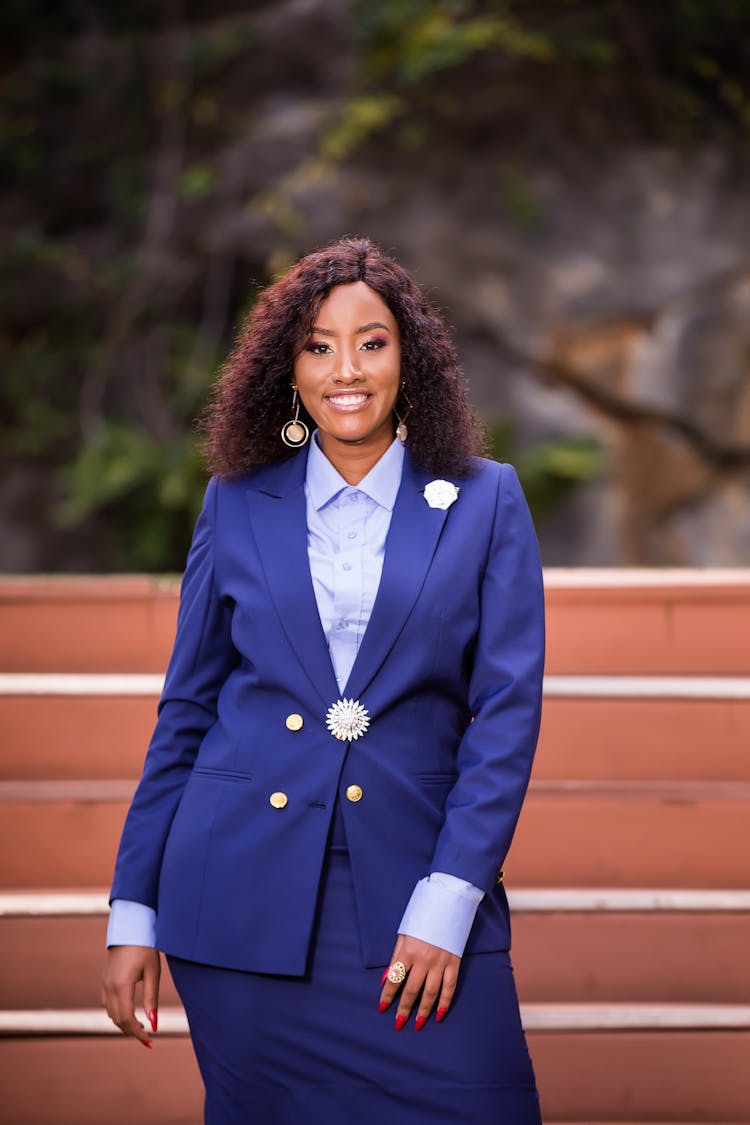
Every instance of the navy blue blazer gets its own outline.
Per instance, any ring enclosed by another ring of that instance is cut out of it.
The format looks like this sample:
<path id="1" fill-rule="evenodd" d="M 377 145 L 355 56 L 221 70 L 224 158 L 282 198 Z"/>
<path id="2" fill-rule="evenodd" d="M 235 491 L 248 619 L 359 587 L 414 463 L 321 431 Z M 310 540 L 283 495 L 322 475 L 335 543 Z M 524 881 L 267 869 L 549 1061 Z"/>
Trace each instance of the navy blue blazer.
<path id="1" fill-rule="evenodd" d="M 459 498 L 446 510 L 429 507 L 422 492 L 431 475 L 416 469 L 408 453 L 388 535 L 380 587 L 344 696 L 358 699 L 369 712 L 370 726 L 364 736 L 350 743 L 339 741 L 326 728 L 326 712 L 339 693 L 315 601 L 307 554 L 304 484 L 307 451 L 238 479 L 213 478 L 209 483 L 184 574 L 175 643 L 142 776 L 124 825 L 111 896 L 138 901 L 157 909 L 157 947 L 182 958 L 254 972 L 304 973 L 326 843 L 335 802 L 341 797 L 366 965 L 387 964 L 400 919 L 417 880 L 433 870 L 448 872 L 488 892 L 478 911 L 466 953 L 510 948 L 507 900 L 499 878 L 526 791 L 540 722 L 544 645 L 543 587 L 537 542 L 526 502 L 512 466 L 478 460 L 476 474 L 459 482 Z M 285 719 L 294 712 L 303 718 L 301 730 L 288 730 Z M 351 784 L 364 794 L 354 803 L 344 797 Z M 281 809 L 268 798 L 281 791 L 288 799 Z"/>

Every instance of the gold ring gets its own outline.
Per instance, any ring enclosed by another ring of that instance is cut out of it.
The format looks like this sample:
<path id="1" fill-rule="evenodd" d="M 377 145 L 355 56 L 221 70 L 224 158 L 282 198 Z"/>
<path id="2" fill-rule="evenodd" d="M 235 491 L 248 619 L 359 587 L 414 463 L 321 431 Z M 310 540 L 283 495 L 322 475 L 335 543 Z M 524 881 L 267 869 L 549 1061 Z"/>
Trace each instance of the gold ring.
<path id="1" fill-rule="evenodd" d="M 403 963 L 399 961 L 395 961 L 389 968 L 387 975 L 387 979 L 394 984 L 401 984 L 404 980 L 406 976 L 406 969 Z"/>

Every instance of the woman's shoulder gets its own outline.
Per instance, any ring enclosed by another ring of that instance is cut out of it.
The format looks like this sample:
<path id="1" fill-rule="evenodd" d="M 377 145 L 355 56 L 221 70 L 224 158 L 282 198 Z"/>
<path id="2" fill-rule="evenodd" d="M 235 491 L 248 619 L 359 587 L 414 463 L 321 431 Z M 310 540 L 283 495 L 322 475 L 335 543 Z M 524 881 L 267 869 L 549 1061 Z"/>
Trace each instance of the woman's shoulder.
<path id="1" fill-rule="evenodd" d="M 517 473 L 511 462 L 501 461 L 483 457 L 472 457 L 470 464 L 470 471 L 461 483 L 467 485 L 474 481 L 482 488 L 499 488 L 506 481 L 510 479 L 517 479 Z"/>
<path id="2" fill-rule="evenodd" d="M 306 459 L 297 455 L 264 464 L 239 473 L 227 474 L 218 474 L 211 477 L 208 485 L 209 489 L 215 489 L 223 494 L 241 494 L 249 490 L 264 490 L 275 491 L 278 487 L 285 491 L 303 479 Z"/>

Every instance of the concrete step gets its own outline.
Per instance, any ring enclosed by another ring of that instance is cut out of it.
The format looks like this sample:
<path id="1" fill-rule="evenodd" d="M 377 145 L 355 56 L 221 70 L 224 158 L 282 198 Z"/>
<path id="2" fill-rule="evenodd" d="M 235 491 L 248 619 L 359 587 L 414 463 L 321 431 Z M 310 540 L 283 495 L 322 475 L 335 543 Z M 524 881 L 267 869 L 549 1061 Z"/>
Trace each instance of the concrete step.
<path id="1" fill-rule="evenodd" d="M 533 781 L 506 866 L 510 886 L 659 887 L 745 888 L 748 884 L 750 857 L 747 828 L 750 814 L 750 784 L 746 782 L 675 782 L 653 781 L 601 782 L 584 780 L 563 782 Z M 107 885 L 133 781 L 103 781 L 0 782 L 0 888 L 21 888 Z"/>
<path id="2" fill-rule="evenodd" d="M 513 900 L 513 958 L 520 997 L 527 1002 L 632 1001 L 711 1003 L 750 1003 L 750 900 L 742 912 L 710 910 L 711 892 L 700 892 L 709 908 L 694 912 L 585 910 L 548 912 L 518 908 Z M 98 913 L 74 916 L 0 916 L 0 963 L 7 968 L 0 976 L 0 1009 L 21 1009 L 95 1007 L 99 1001 L 99 985 L 104 953 L 106 893 L 101 893 Z M 165 962 L 161 986 L 161 1004 L 178 1003 Z M 529 899 L 535 892 L 522 891 L 519 897 Z M 536 893 L 542 901 L 547 891 Z"/>
<path id="3" fill-rule="evenodd" d="M 561 778 L 750 779 L 750 698 L 710 698 L 566 696 L 546 694 L 540 741 L 534 772 L 537 779 Z M 0 728 L 4 733 L 0 753 L 0 780 L 138 777 L 156 717 L 157 694 L 48 694 L 3 692 L 3 679 L 0 675 Z"/>
<path id="4" fill-rule="evenodd" d="M 584 696 L 546 696 L 544 703 L 540 740 L 534 770 L 536 778 L 663 779 L 750 779 L 750 700 L 723 698 L 691 698 L 598 697 Z"/>
<path id="5" fill-rule="evenodd" d="M 746 888 L 750 878 L 750 842 L 747 831 L 750 798 L 746 782 L 572 781 L 532 781 L 506 865 L 508 885 L 608 887 L 649 886 Z"/>
<path id="6" fill-rule="evenodd" d="M 750 601 L 750 570 L 545 570 L 549 636 L 547 669 L 550 673 L 745 674 L 747 670 L 747 624 Z M 0 671 L 159 671 L 164 669 L 173 638 L 178 592 L 178 580 L 135 575 L 107 577 L 9 578 L 0 579 Z"/>
<path id="7" fill-rule="evenodd" d="M 740 1122 L 746 1119 L 750 1096 L 750 1069 L 746 1066 L 750 1041 L 750 1011 L 632 1006 L 524 1006 L 523 1015 L 546 1120 L 567 1121 Z M 187 1036 L 179 1031 L 179 1016 L 172 1021 L 163 1009 L 164 1028 L 150 1053 L 107 1029 L 104 1013 L 47 1013 L 35 1022 L 4 1013 L 5 1038 L 0 1039 L 0 1079 L 4 1092 L 4 1119 L 11 1125 L 49 1124 L 52 1106 L 56 1125 L 118 1125 L 137 1120 L 144 1125 L 174 1125 L 200 1119 L 201 1089 Z"/>

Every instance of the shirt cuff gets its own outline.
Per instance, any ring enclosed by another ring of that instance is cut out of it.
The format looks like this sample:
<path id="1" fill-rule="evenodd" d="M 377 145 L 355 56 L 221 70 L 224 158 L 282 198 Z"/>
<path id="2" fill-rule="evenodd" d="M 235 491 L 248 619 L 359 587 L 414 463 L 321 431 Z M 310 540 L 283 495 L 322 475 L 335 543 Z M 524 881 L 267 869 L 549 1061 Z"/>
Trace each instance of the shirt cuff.
<path id="1" fill-rule="evenodd" d="M 142 903 L 120 899 L 114 899 L 111 904 L 106 941 L 107 947 L 122 945 L 137 945 L 155 948 L 156 911 Z"/>
<path id="2" fill-rule="evenodd" d="M 400 934 L 417 938 L 444 949 L 460 957 L 464 951 L 477 909 L 484 896 L 484 892 L 474 885 L 444 872 L 434 872 L 417 882 L 398 929 Z"/>

